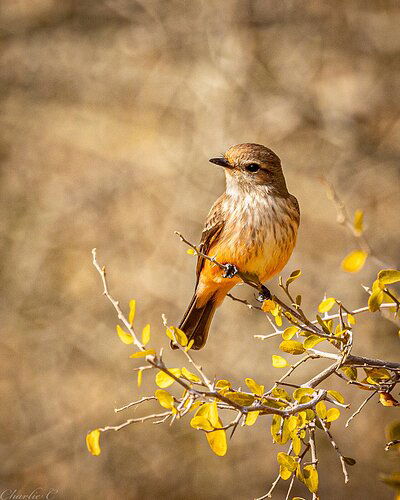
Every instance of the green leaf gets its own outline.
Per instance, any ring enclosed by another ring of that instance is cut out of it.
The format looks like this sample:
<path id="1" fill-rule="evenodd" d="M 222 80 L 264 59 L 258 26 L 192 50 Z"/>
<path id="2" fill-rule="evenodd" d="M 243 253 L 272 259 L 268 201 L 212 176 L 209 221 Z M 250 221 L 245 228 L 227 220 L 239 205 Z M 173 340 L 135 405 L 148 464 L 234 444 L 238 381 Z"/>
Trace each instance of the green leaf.
<path id="1" fill-rule="evenodd" d="M 129 313 L 128 320 L 130 325 L 132 325 L 135 317 L 136 307 L 136 302 L 133 298 L 129 303 Z"/>
<path id="2" fill-rule="evenodd" d="M 273 367 L 278 368 L 283 368 L 289 366 L 288 362 L 282 357 L 278 355 L 272 355 L 272 363 Z"/>
<path id="3" fill-rule="evenodd" d="M 301 343 L 297 341 L 291 340 L 286 340 L 282 341 L 279 347 L 283 352 L 286 352 L 294 355 L 298 355 L 304 353 L 305 349 Z"/>
<path id="4" fill-rule="evenodd" d="M 381 270 L 378 274 L 378 279 L 382 285 L 386 285 L 396 283 L 400 281 L 400 271 L 398 270 L 389 269 L 387 270 Z"/>
<path id="5" fill-rule="evenodd" d="M 366 259 L 368 255 L 365 251 L 359 250 L 353 251 L 344 258 L 341 264 L 341 266 L 344 271 L 354 273 L 360 271 L 363 267 L 365 263 Z"/>
<path id="6" fill-rule="evenodd" d="M 142 341 L 143 345 L 147 345 L 150 340 L 150 324 L 145 324 L 147 325 L 143 328 L 142 335 Z"/>
<path id="7" fill-rule="evenodd" d="M 131 334 L 127 333 L 118 325 L 116 327 L 118 336 L 123 343 L 128 345 L 133 343 L 133 338 Z"/>
<path id="8" fill-rule="evenodd" d="M 336 303 L 336 302 L 335 298 L 330 297 L 325 299 L 320 303 L 318 307 L 318 311 L 321 313 L 329 312 Z"/>

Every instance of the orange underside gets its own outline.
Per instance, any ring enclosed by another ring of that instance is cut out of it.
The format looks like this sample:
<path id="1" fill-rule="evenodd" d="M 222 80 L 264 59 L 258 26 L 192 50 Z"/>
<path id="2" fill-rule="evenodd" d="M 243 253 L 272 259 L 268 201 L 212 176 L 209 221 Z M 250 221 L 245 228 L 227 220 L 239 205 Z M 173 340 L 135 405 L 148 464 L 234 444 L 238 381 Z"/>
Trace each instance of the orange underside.
<path id="1" fill-rule="evenodd" d="M 266 281 L 283 269 L 289 259 L 291 252 L 283 254 L 273 260 L 265 258 L 261 252 L 257 252 L 256 249 L 243 248 L 241 249 L 237 247 L 233 250 L 217 246 L 213 246 L 209 252 L 209 256 L 215 256 L 217 261 L 221 263 L 229 263 L 237 267 L 239 271 L 250 274 L 257 278 L 262 282 Z M 196 294 L 198 299 L 196 305 L 197 307 L 201 307 L 213 297 L 217 308 L 224 299 L 227 293 L 237 284 L 242 281 L 239 277 L 227 278 L 223 277 L 224 271 L 216 265 L 208 261 L 206 261 L 201 272 Z"/>

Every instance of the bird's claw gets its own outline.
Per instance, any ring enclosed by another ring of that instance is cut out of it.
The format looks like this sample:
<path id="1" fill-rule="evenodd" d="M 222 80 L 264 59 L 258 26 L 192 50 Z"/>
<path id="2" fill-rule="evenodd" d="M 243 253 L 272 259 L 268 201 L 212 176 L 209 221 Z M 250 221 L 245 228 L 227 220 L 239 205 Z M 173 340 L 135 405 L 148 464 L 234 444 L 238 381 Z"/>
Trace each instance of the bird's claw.
<path id="1" fill-rule="evenodd" d="M 234 265 L 227 263 L 229 264 L 225 264 L 225 270 L 223 276 L 223 278 L 232 278 L 238 273 L 238 269 Z"/>
<path id="2" fill-rule="evenodd" d="M 269 300 L 273 297 L 272 296 L 268 288 L 263 285 L 261 285 L 260 290 L 260 292 L 257 298 L 257 300 L 260 302 L 264 302 L 265 300 Z"/>

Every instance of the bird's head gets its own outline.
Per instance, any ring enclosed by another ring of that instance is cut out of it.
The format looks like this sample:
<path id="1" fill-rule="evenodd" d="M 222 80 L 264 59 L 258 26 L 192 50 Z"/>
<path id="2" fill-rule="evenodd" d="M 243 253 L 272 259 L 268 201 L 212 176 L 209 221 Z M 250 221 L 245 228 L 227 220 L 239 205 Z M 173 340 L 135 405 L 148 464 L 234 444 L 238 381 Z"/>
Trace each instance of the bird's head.
<path id="1" fill-rule="evenodd" d="M 221 157 L 209 159 L 209 161 L 225 168 L 227 183 L 228 188 L 247 191 L 253 187 L 258 186 L 265 186 L 272 192 L 286 194 L 287 190 L 280 159 L 273 151 L 263 145 L 247 143 L 236 145 L 231 147 Z"/>

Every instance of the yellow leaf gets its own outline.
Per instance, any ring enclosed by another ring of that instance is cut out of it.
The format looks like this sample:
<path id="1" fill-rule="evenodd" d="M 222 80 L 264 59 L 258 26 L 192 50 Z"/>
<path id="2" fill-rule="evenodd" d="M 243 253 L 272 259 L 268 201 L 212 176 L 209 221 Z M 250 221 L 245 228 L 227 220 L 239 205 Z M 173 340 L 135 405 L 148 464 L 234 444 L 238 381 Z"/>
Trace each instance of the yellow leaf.
<path id="1" fill-rule="evenodd" d="M 128 320 L 130 324 L 131 325 L 132 325 L 134 320 L 136 309 L 136 302 L 133 298 L 129 303 L 129 315 Z"/>
<path id="2" fill-rule="evenodd" d="M 143 328 L 142 335 L 142 341 L 143 345 L 146 345 L 150 340 L 150 324 L 145 324 L 147 325 Z"/>
<path id="3" fill-rule="evenodd" d="M 323 401 L 319 401 L 316 405 L 315 409 L 317 414 L 319 418 L 324 419 L 325 419 L 327 415 L 327 411 L 325 403 Z"/>
<path id="4" fill-rule="evenodd" d="M 379 310 L 380 306 L 383 302 L 384 298 L 384 293 L 383 291 L 378 289 L 378 290 L 372 292 L 368 300 L 368 307 L 371 312 L 375 312 Z"/>
<path id="5" fill-rule="evenodd" d="M 194 339 L 193 339 L 189 341 L 187 345 L 184 349 L 185 352 L 188 352 L 190 350 L 194 343 Z"/>
<path id="6" fill-rule="evenodd" d="M 150 355 L 155 355 L 155 350 L 153 349 L 147 349 L 147 350 L 135 352 L 135 353 L 129 356 L 131 358 L 139 358 L 144 357 Z"/>
<path id="7" fill-rule="evenodd" d="M 200 429 L 206 431 L 212 431 L 214 428 L 206 417 L 202 416 L 195 416 L 191 419 L 190 423 L 191 427 L 195 428 L 196 429 Z"/>
<path id="8" fill-rule="evenodd" d="M 353 225 L 355 234 L 359 236 L 360 235 L 362 234 L 363 230 L 363 218 L 364 214 L 362 210 L 357 209 L 355 212 L 354 216 L 354 220 Z"/>
<path id="9" fill-rule="evenodd" d="M 238 404 L 246 406 L 250 405 L 254 402 L 255 398 L 255 397 L 249 394 L 244 393 L 236 391 L 228 391 L 223 395 L 232 401 Z"/>
<path id="10" fill-rule="evenodd" d="M 295 459 L 291 456 L 286 453 L 282 452 L 278 452 L 277 455 L 277 460 L 279 464 L 283 467 L 284 467 L 290 471 L 293 472 L 297 469 L 297 463 Z"/>
<path id="11" fill-rule="evenodd" d="M 360 271 L 363 267 L 365 263 L 366 259 L 368 255 L 365 251 L 359 250 L 355 250 L 348 254 L 343 260 L 341 266 L 344 271 L 354 273 Z"/>
<path id="12" fill-rule="evenodd" d="M 298 455 L 299 457 L 302 447 L 302 443 L 298 435 L 296 434 L 294 434 L 292 438 L 292 441 L 293 451 L 297 457 Z"/>
<path id="13" fill-rule="evenodd" d="M 283 352 L 286 352 L 295 355 L 301 354 L 305 352 L 305 349 L 301 343 L 297 341 L 289 340 L 286 340 L 282 341 L 279 347 Z"/>
<path id="14" fill-rule="evenodd" d="M 336 420 L 340 417 L 340 410 L 336 408 L 331 408 L 327 410 L 326 417 L 326 421 L 328 422 L 332 422 Z"/>
<path id="15" fill-rule="evenodd" d="M 259 411 L 252 411 L 246 414 L 245 424 L 248 426 L 252 426 L 256 421 L 260 413 Z"/>
<path id="16" fill-rule="evenodd" d="M 293 393 L 293 397 L 296 401 L 300 402 L 304 396 L 310 396 L 314 393 L 314 389 L 310 388 L 297 388 Z"/>
<path id="17" fill-rule="evenodd" d="M 192 248 L 188 248 L 190 249 L 187 249 L 186 253 L 190 255 L 195 255 L 196 253 L 194 249 Z"/>
<path id="18" fill-rule="evenodd" d="M 317 335 L 312 334 L 304 341 L 303 345 L 305 349 L 310 349 L 314 347 L 321 342 L 325 341 L 323 340 L 325 339 Z"/>
<path id="19" fill-rule="evenodd" d="M 344 404 L 345 400 L 342 394 L 339 392 L 335 390 L 328 390 L 327 392 L 329 396 L 330 396 L 337 401 L 342 404 Z"/>
<path id="20" fill-rule="evenodd" d="M 128 345 L 133 343 L 133 336 L 132 338 L 131 334 L 127 333 L 118 325 L 116 326 L 118 335 L 120 339 L 123 343 L 128 344 Z"/>
<path id="21" fill-rule="evenodd" d="M 379 400 L 382 405 L 385 406 L 389 407 L 390 406 L 400 406 L 400 402 L 395 399 L 391 394 L 386 392 L 383 392 L 379 394 Z"/>
<path id="22" fill-rule="evenodd" d="M 295 326 L 291 326 L 291 327 L 286 328 L 282 334 L 282 338 L 285 340 L 291 340 L 295 334 L 299 331 L 299 328 Z"/>
<path id="23" fill-rule="evenodd" d="M 262 307 L 261 307 L 264 312 L 270 312 L 274 309 L 276 308 L 276 303 L 272 300 L 268 299 L 263 301 Z"/>
<path id="24" fill-rule="evenodd" d="M 347 318 L 349 325 L 352 325 L 356 324 L 356 319 L 353 315 L 349 314 L 348 313 Z"/>
<path id="25" fill-rule="evenodd" d="M 142 382 L 142 380 L 143 370 L 139 370 L 138 372 L 137 379 L 137 384 L 140 389 Z"/>
<path id="26" fill-rule="evenodd" d="M 206 437 L 212 451 L 218 456 L 224 456 L 227 451 L 227 443 L 226 434 L 225 430 L 217 430 L 206 433 Z M 223 425 L 220 419 L 218 421 L 218 427 L 222 427 Z"/>
<path id="27" fill-rule="evenodd" d="M 272 355 L 272 363 L 273 367 L 278 368 L 283 368 L 289 366 L 288 362 L 282 357 L 278 355 Z"/>
<path id="28" fill-rule="evenodd" d="M 86 439 L 87 448 L 92 455 L 96 456 L 100 455 L 101 451 L 100 444 L 99 445 L 100 431 L 96 429 L 87 434 Z"/>
<path id="29" fill-rule="evenodd" d="M 400 281 L 400 270 L 395 270 L 389 269 L 387 270 L 381 270 L 378 274 L 378 279 L 382 285 L 392 284 Z"/>
<path id="30" fill-rule="evenodd" d="M 272 422 L 270 430 L 274 441 L 279 444 L 285 444 L 288 440 L 290 436 L 288 425 L 288 419 L 283 420 L 281 416 L 277 415 L 273 415 Z"/>
<path id="31" fill-rule="evenodd" d="M 161 406 L 167 409 L 173 409 L 174 407 L 174 399 L 172 395 L 166 391 L 161 389 L 159 389 L 155 391 L 155 396 Z"/>
<path id="32" fill-rule="evenodd" d="M 320 313 L 329 312 L 336 303 L 336 302 L 335 298 L 330 297 L 325 299 L 319 304 L 318 309 L 318 310 Z"/>
<path id="33" fill-rule="evenodd" d="M 316 493 L 318 490 L 318 473 L 314 465 L 306 465 L 303 470 L 303 472 L 304 482 L 307 487 L 311 493 Z"/>
<path id="34" fill-rule="evenodd" d="M 218 389 L 228 389 L 231 387 L 231 383 L 227 380 L 221 379 L 216 382 L 215 387 Z"/>
<path id="35" fill-rule="evenodd" d="M 280 477 L 284 480 L 286 480 L 290 478 L 292 474 L 292 472 L 288 469 L 283 466 L 280 466 L 280 472 L 279 470 Z"/>
<path id="36" fill-rule="evenodd" d="M 218 410 L 217 403 L 215 400 L 214 402 L 209 404 L 209 414 L 208 416 L 209 420 L 214 427 L 218 427 L 219 426 L 218 422 L 219 422 Z"/>
<path id="37" fill-rule="evenodd" d="M 246 378 L 245 381 L 246 384 L 252 393 L 258 396 L 262 396 L 264 392 L 264 386 L 257 383 L 252 379 L 250 378 Z"/>
<path id="38" fill-rule="evenodd" d="M 188 342 L 188 340 L 186 335 L 183 331 L 176 327 L 172 326 L 171 327 L 167 327 L 166 331 L 166 335 L 174 342 L 176 342 L 183 347 L 187 346 Z"/>
<path id="39" fill-rule="evenodd" d="M 170 386 L 175 382 L 174 378 L 170 377 L 168 374 L 163 371 L 160 370 L 157 374 L 155 378 L 156 385 L 161 388 L 166 388 Z M 181 370 L 178 368 L 172 368 L 167 370 L 170 372 L 178 378 L 181 376 Z"/>
<path id="40" fill-rule="evenodd" d="M 345 366 L 340 368 L 347 377 L 351 380 L 357 380 L 358 373 L 357 372 L 357 368 L 350 366 Z"/>
<path id="41" fill-rule="evenodd" d="M 289 277 L 286 281 L 286 286 L 288 285 L 301 276 L 301 270 L 296 270 L 292 272 Z"/>
<path id="42" fill-rule="evenodd" d="M 200 378 L 198 377 L 194 374 L 189 371 L 184 367 L 182 369 L 182 375 L 187 379 L 192 382 L 201 382 Z"/>

